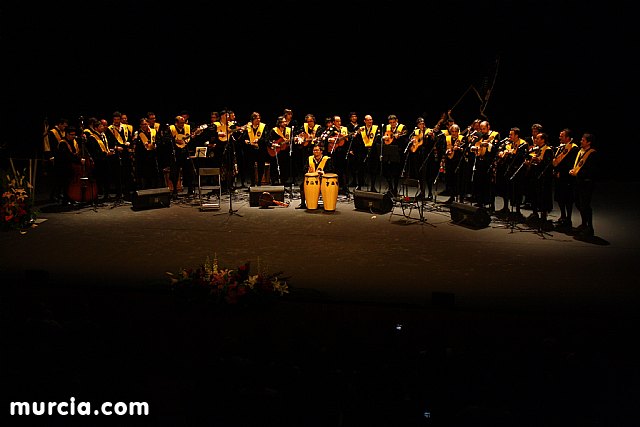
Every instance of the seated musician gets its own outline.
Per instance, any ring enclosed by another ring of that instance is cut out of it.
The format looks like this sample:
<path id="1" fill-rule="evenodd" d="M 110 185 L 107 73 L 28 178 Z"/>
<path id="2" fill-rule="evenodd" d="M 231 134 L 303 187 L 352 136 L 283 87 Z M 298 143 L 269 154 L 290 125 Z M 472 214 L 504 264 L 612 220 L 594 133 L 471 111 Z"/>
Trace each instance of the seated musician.
<path id="1" fill-rule="evenodd" d="M 320 146 L 318 145 L 314 145 L 312 155 L 308 157 L 303 169 L 307 173 L 317 172 L 320 177 L 325 173 L 334 173 L 331 157 L 324 155 Z M 303 181 L 300 185 L 301 203 L 295 209 L 306 209 L 306 206 L 304 190 L 304 178 Z"/>

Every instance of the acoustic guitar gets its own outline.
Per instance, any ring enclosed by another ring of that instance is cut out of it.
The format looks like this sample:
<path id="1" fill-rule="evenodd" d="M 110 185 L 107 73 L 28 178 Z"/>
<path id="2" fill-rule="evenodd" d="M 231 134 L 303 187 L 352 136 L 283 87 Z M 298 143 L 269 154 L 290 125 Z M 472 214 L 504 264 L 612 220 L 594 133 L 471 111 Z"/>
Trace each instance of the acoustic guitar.
<path id="1" fill-rule="evenodd" d="M 279 138 L 271 143 L 267 148 L 268 153 L 271 157 L 275 157 L 278 153 L 282 151 L 286 151 L 289 147 L 289 140 L 288 140 L 284 138 Z"/>
<path id="2" fill-rule="evenodd" d="M 328 152 L 332 152 L 337 148 L 343 146 L 345 142 L 356 135 L 358 131 L 353 132 L 346 135 L 341 135 L 343 134 L 333 136 L 328 138 L 328 143 L 327 150 Z"/>
<path id="3" fill-rule="evenodd" d="M 310 143 L 314 142 L 316 138 L 315 138 L 311 135 L 305 132 L 301 132 L 298 136 L 295 137 L 295 143 L 304 146 L 302 147 L 307 147 Z"/>
<path id="4" fill-rule="evenodd" d="M 393 143 L 396 139 L 402 136 L 406 135 L 407 132 L 406 129 L 402 129 L 404 130 L 400 132 L 392 132 L 391 130 L 385 131 L 383 138 L 385 145 L 389 145 Z"/>
<path id="5" fill-rule="evenodd" d="M 203 125 L 199 126 L 194 131 L 189 134 L 177 134 L 175 138 L 175 144 L 177 148 L 185 148 L 190 141 L 191 138 L 200 134 L 209 126 L 206 124 Z"/>
<path id="6" fill-rule="evenodd" d="M 262 208 L 266 208 L 272 206 L 277 206 L 288 207 L 290 203 L 286 203 L 275 200 L 272 194 L 268 192 L 263 192 L 260 197 L 259 200 L 259 206 Z"/>
<path id="7" fill-rule="evenodd" d="M 411 142 L 410 151 L 413 153 L 415 153 L 423 143 L 424 141 L 424 134 L 418 135 L 413 134 Z"/>

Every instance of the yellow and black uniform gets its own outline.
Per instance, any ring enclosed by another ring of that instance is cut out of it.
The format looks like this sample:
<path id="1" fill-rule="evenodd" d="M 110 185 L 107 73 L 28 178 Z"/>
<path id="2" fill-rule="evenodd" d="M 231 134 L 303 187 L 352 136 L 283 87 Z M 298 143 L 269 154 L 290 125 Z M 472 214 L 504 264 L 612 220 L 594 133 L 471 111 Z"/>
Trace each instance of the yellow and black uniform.
<path id="1" fill-rule="evenodd" d="M 321 158 L 317 159 L 311 154 L 304 165 L 303 170 L 307 173 L 312 173 L 320 171 L 324 173 L 334 173 L 334 169 L 332 161 L 330 156 L 324 155 Z M 297 208 L 306 208 L 306 205 L 304 191 L 304 178 L 300 185 L 301 203 Z"/>

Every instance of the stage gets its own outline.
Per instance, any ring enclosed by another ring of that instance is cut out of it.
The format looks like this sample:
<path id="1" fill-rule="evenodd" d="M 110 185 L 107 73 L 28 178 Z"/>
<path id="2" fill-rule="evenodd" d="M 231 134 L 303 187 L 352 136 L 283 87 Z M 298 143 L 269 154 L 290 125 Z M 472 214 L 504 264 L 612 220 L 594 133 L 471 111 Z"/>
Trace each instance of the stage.
<path id="1" fill-rule="evenodd" d="M 223 195 L 219 210 L 200 210 L 199 201 L 183 196 L 166 207 L 134 210 L 130 203 L 107 203 L 70 209 L 40 201 L 37 226 L 24 233 L 1 232 L 4 313 L 8 323 L 9 370 L 3 374 L 16 399 L 149 400 L 155 425 L 208 422 L 218 425 L 390 425 L 477 425 L 478 420 L 535 425 L 551 417 L 565 421 L 613 420 L 623 426 L 632 413 L 631 394 L 637 391 L 636 353 L 627 348 L 634 339 L 638 302 L 638 201 L 628 204 L 629 194 L 637 194 L 637 184 L 601 184 L 594 198 L 594 239 L 577 241 L 571 233 L 542 232 L 492 219 L 488 226 L 477 228 L 454 222 L 442 196 L 427 204 L 422 222 L 414 210 L 410 219 L 397 207 L 385 214 L 356 209 L 353 197 L 339 196 L 334 212 L 298 210 L 297 190 L 284 192 L 288 207 L 251 207 L 247 188 Z M 258 262 L 287 276 L 292 292 L 270 307 L 221 310 L 174 300 L 165 273 L 199 265 L 216 255 L 220 265 L 233 269 L 248 260 L 254 269 Z M 573 224 L 579 224 L 579 214 L 574 209 Z M 252 405 L 257 412 L 244 412 L 245 405 Z"/>

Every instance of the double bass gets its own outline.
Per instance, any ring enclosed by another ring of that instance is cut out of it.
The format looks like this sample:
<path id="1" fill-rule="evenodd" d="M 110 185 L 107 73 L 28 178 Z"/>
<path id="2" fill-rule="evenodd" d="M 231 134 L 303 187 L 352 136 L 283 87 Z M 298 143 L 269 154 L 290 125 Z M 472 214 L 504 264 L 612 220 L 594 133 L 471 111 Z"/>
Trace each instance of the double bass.
<path id="1" fill-rule="evenodd" d="M 81 161 L 72 163 L 73 177 L 68 187 L 67 192 L 70 199 L 78 203 L 92 202 L 98 198 L 98 190 L 96 181 L 92 178 L 94 166 L 92 158 L 85 151 L 85 143 L 84 139 L 87 137 L 83 133 L 81 137 L 83 141 L 81 146 L 80 157 Z"/>

